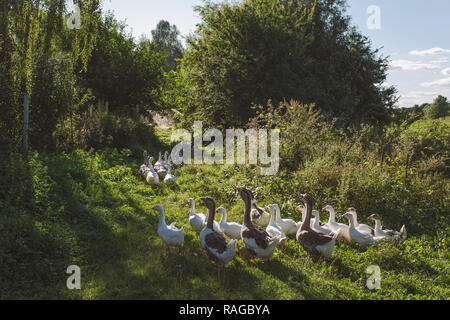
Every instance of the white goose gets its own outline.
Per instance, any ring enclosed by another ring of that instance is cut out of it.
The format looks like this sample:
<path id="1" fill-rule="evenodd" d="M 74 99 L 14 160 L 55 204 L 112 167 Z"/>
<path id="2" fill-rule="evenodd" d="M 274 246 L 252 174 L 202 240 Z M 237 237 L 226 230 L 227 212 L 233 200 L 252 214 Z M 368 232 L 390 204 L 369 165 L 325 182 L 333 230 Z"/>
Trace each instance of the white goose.
<path id="1" fill-rule="evenodd" d="M 206 217 L 204 214 L 195 212 L 195 203 L 194 199 L 191 198 L 188 200 L 191 206 L 191 209 L 189 215 L 189 221 L 194 231 L 198 232 L 202 231 L 206 223 Z"/>
<path id="2" fill-rule="evenodd" d="M 330 229 L 324 226 L 320 226 L 319 222 L 320 220 L 320 214 L 317 210 L 313 210 L 312 213 L 315 217 L 315 220 L 312 229 L 317 232 L 322 234 L 327 235 L 331 234 L 333 231 Z"/>
<path id="3" fill-rule="evenodd" d="M 176 183 L 176 179 L 174 175 L 172 174 L 172 170 L 170 166 L 169 166 L 168 170 L 164 178 L 164 183 L 167 184 L 174 184 Z"/>
<path id="4" fill-rule="evenodd" d="M 349 226 L 345 224 L 336 222 L 335 219 L 335 212 L 334 208 L 330 205 L 326 205 L 322 210 L 324 211 L 328 211 L 330 215 L 329 214 L 329 219 L 325 226 L 331 230 L 335 232 L 340 229 L 341 229 L 340 237 L 340 241 L 342 239 L 350 243 L 351 242 L 351 238 L 349 232 Z"/>
<path id="5" fill-rule="evenodd" d="M 222 216 L 220 223 L 220 228 L 222 232 L 230 238 L 233 239 L 239 240 L 241 239 L 241 235 L 242 225 L 238 223 L 234 222 L 227 222 L 227 212 L 225 208 L 221 207 L 217 209 L 217 212 L 221 214 Z"/>
<path id="6" fill-rule="evenodd" d="M 360 232 L 369 234 L 373 236 L 375 235 L 374 230 L 369 226 L 365 224 L 360 224 L 358 223 L 356 209 L 352 207 L 351 207 L 346 211 L 352 213 L 354 220 L 355 228 Z"/>
<path id="7" fill-rule="evenodd" d="M 154 158 L 150 157 L 148 163 L 148 169 L 146 173 L 146 182 L 150 184 L 158 184 L 159 182 L 159 177 L 157 173 L 155 171 L 152 164 Z"/>
<path id="8" fill-rule="evenodd" d="M 163 180 L 165 177 L 167 173 L 167 171 L 164 166 L 159 166 L 161 167 L 157 170 L 156 171 L 159 177 L 159 178 Z"/>
<path id="9" fill-rule="evenodd" d="M 383 237 L 392 240 L 398 240 L 402 242 L 406 239 L 407 235 L 407 233 L 405 225 L 404 224 L 399 232 L 391 230 L 383 230 L 381 224 L 381 219 L 377 214 L 373 214 L 368 218 L 375 221 L 375 236 L 379 237 Z"/>
<path id="10" fill-rule="evenodd" d="M 360 245 L 365 248 L 372 245 L 376 244 L 378 240 L 379 241 L 381 240 L 385 237 L 376 237 L 370 234 L 359 231 L 356 227 L 354 213 L 350 211 L 348 211 L 342 216 L 348 219 L 349 223 L 349 233 L 352 240 L 356 242 Z"/>
<path id="11" fill-rule="evenodd" d="M 289 235 L 296 234 L 298 230 L 298 226 L 296 222 L 291 219 L 282 219 L 280 209 L 278 204 L 273 205 L 276 211 L 276 224 L 279 225 L 285 234 L 285 235 Z"/>
<path id="12" fill-rule="evenodd" d="M 270 236 L 275 237 L 280 237 L 280 241 L 279 245 L 283 246 L 287 242 L 287 238 L 282 228 L 278 225 L 277 224 L 275 220 L 276 210 L 275 205 L 272 204 L 268 206 L 268 208 L 271 213 L 269 223 L 267 227 L 266 226 L 266 231 Z"/>
<path id="13" fill-rule="evenodd" d="M 159 152 L 159 156 L 157 161 L 154 165 L 154 166 L 155 171 L 157 171 L 161 169 L 163 167 L 162 160 L 161 155 L 162 157 L 162 152 Z"/>
<path id="14" fill-rule="evenodd" d="M 259 207 L 256 202 L 253 192 L 249 190 L 251 197 L 251 216 L 252 222 L 253 222 L 262 227 L 266 227 L 268 225 L 270 217 L 269 213 L 267 213 L 264 209 Z"/>
<path id="15" fill-rule="evenodd" d="M 160 215 L 158 226 L 158 234 L 166 245 L 171 246 L 179 246 L 181 251 L 181 245 L 183 244 L 185 235 L 185 230 L 182 228 L 180 229 L 175 226 L 176 223 L 174 222 L 168 226 L 166 223 L 164 208 L 160 205 L 155 206 L 151 209 L 158 211 Z"/>

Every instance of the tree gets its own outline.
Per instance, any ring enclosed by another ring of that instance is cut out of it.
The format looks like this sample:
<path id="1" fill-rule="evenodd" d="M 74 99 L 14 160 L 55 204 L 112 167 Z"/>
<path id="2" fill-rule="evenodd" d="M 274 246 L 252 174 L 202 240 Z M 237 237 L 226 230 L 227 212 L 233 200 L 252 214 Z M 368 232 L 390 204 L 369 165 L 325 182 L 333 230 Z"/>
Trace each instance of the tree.
<path id="1" fill-rule="evenodd" d="M 276 105 L 285 100 L 294 99 L 306 104 L 314 103 L 330 118 L 339 116 L 341 125 L 358 124 L 362 122 L 375 123 L 388 120 L 388 111 L 395 103 L 395 89 L 383 87 L 388 65 L 387 59 L 378 57 L 378 51 L 371 48 L 369 40 L 350 26 L 349 18 L 344 15 L 345 1 L 336 0 L 244 0 L 239 3 L 213 3 L 209 1 L 195 10 L 200 14 L 202 21 L 194 35 L 187 39 L 188 46 L 182 61 L 182 71 L 189 95 L 184 111 L 191 121 L 197 118 L 217 126 L 227 126 L 244 125 L 255 113 L 252 104 L 263 105 L 270 99 Z"/>
<path id="2" fill-rule="evenodd" d="M 158 91 L 161 85 L 165 55 L 158 51 L 157 45 L 142 38 L 137 45 L 131 35 L 125 32 L 126 25 L 116 20 L 112 14 L 107 14 L 99 27 L 97 43 L 88 64 L 86 72 L 79 76 L 81 85 L 85 88 L 91 88 L 98 99 L 109 102 L 113 113 L 129 114 L 135 110 L 136 104 L 146 107 L 158 105 Z"/>
<path id="3" fill-rule="evenodd" d="M 433 103 L 425 108 L 425 116 L 430 119 L 437 119 L 443 117 L 449 116 L 450 104 L 445 96 L 439 95 L 434 101 Z"/>
<path id="4" fill-rule="evenodd" d="M 159 49 L 167 55 L 166 65 L 165 63 L 164 71 L 167 72 L 177 69 L 178 64 L 177 59 L 181 59 L 183 55 L 183 48 L 179 38 L 180 33 L 176 26 L 177 25 L 171 25 L 168 21 L 162 20 L 157 24 L 156 29 L 151 31 L 152 37 L 152 41 L 157 45 Z"/>

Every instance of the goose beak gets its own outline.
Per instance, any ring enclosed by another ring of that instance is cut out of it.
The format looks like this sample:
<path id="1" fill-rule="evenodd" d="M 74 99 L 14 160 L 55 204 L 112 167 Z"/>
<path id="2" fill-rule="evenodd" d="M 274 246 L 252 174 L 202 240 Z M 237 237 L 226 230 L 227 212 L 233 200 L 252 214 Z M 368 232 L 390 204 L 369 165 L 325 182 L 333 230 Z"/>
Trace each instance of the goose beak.
<path id="1" fill-rule="evenodd" d="M 203 201 L 207 200 L 206 199 L 206 197 L 201 197 L 200 199 Z"/>
<path id="2" fill-rule="evenodd" d="M 296 211 L 300 211 L 300 207 L 299 206 L 295 208 Z"/>
<path id="3" fill-rule="evenodd" d="M 237 189 L 240 193 L 242 191 L 242 187 L 238 187 Z"/>
<path id="4" fill-rule="evenodd" d="M 150 209 L 152 210 L 156 210 L 156 207 L 155 206 Z"/>
<path id="5" fill-rule="evenodd" d="M 325 206 L 323 209 L 322 207 L 322 211 L 326 211 L 326 210 Z"/>

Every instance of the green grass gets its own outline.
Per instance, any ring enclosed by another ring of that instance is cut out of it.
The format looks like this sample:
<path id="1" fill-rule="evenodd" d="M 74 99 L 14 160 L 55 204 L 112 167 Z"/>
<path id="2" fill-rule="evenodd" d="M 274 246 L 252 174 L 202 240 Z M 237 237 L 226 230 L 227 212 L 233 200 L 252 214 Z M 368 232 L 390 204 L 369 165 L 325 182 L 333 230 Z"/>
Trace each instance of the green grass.
<path id="1" fill-rule="evenodd" d="M 128 151 L 105 150 L 101 153 L 89 153 L 81 151 L 59 155 L 32 155 L 25 162 L 18 157 L 2 168 L 6 172 L 17 172 L 17 176 L 9 177 L 0 191 L 4 211 L 0 217 L 0 231 L 2 242 L 0 249 L 0 298 L 60 299 L 450 299 L 449 238 L 445 231 L 433 236 L 411 234 L 408 240 L 400 248 L 387 244 L 364 251 L 355 246 L 339 244 L 331 262 L 314 262 L 292 238 L 283 249 L 277 249 L 273 258 L 268 262 L 252 262 L 245 251 L 241 250 L 221 274 L 208 259 L 196 233 L 190 228 L 188 220 L 188 197 L 196 199 L 198 211 L 206 211 L 200 196 L 210 196 L 229 211 L 229 221 L 243 222 L 243 203 L 237 195 L 236 186 L 247 185 L 253 178 L 252 169 L 245 167 L 209 166 L 186 166 L 176 171 L 177 185 L 170 187 L 163 185 L 152 188 L 137 174 L 141 159 L 139 154 L 133 155 Z M 187 231 L 183 255 L 179 255 L 177 250 L 167 251 L 157 234 L 158 215 L 150 208 L 160 203 L 166 210 L 168 224 L 175 221 Z M 66 289 L 66 267 L 74 264 L 80 266 L 82 290 L 71 290 Z M 366 267 L 377 264 L 381 269 L 381 290 L 371 291 L 365 287 L 367 278 Z M 168 143 L 169 131 L 156 130 L 163 143 Z M 260 203 L 267 206 L 271 199 L 262 198 Z M 157 149 L 152 149 L 153 156 L 157 156 Z"/>

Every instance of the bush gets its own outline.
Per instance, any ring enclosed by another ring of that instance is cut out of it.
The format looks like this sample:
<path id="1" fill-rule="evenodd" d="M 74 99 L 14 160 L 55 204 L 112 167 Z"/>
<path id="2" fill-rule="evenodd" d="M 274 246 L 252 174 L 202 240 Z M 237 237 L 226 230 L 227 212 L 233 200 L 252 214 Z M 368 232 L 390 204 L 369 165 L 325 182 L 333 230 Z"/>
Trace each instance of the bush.
<path id="1" fill-rule="evenodd" d="M 68 118 L 58 125 L 54 135 L 57 142 L 58 149 L 64 151 L 69 151 L 76 148 L 86 150 L 93 149 L 98 150 L 109 147 L 112 147 L 120 149 L 127 148 L 131 149 L 136 148 L 140 145 L 156 144 L 157 139 L 155 138 L 153 128 L 142 118 L 138 120 L 121 116 L 109 115 L 103 112 L 92 109 L 79 115 L 74 115 L 72 119 Z"/>
<path id="2" fill-rule="evenodd" d="M 372 224 L 367 218 L 372 212 L 381 215 L 384 227 L 399 230 L 404 223 L 411 234 L 431 234 L 448 229 L 450 218 L 448 211 L 449 200 L 448 177 L 445 170 L 438 170 L 445 165 L 445 159 L 448 154 L 448 127 L 433 125 L 433 129 L 426 130 L 425 136 L 414 143 L 410 143 L 404 139 L 405 135 L 413 137 L 414 127 L 382 128 L 367 127 L 352 133 L 345 133 L 334 128 L 332 124 L 326 123 L 320 113 L 312 106 L 302 105 L 294 101 L 282 103 L 278 109 L 269 108 L 269 113 L 261 113 L 255 121 L 261 126 L 280 129 L 280 165 L 281 170 L 277 176 L 267 177 L 259 177 L 252 182 L 252 187 L 265 186 L 259 189 L 260 197 L 282 204 L 291 203 L 290 212 L 294 212 L 294 204 L 301 202 L 301 193 L 310 193 L 316 200 L 315 207 L 321 208 L 327 204 L 333 205 L 338 212 L 344 212 L 349 207 L 354 206 L 360 214 L 359 219 L 361 223 Z M 429 146 L 411 154 L 411 147 L 416 150 L 419 143 Z"/>

